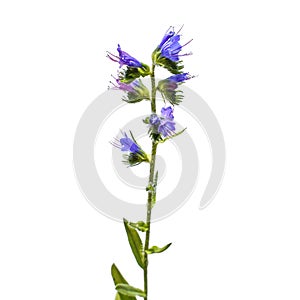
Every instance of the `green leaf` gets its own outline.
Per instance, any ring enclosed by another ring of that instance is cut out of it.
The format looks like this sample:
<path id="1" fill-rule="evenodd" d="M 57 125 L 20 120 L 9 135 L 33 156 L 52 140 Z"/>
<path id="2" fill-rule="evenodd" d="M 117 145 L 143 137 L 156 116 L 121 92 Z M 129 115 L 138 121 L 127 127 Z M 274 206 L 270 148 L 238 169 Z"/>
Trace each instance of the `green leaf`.
<path id="1" fill-rule="evenodd" d="M 128 284 L 128 283 L 119 270 L 115 264 L 113 264 L 111 268 L 111 272 L 112 276 L 115 286 L 116 286 L 119 284 Z M 117 293 L 115 299 L 116 300 L 137 300 L 136 297 L 132 297 L 124 295 Z"/>
<path id="2" fill-rule="evenodd" d="M 156 48 L 152 54 L 152 58 L 153 62 L 155 65 L 159 65 L 165 68 L 171 72 L 171 73 L 176 74 L 182 73 L 183 65 L 182 66 L 182 61 L 175 62 L 165 57 L 161 56 L 161 52 L 160 48 Z"/>
<path id="3" fill-rule="evenodd" d="M 128 284 L 126 283 L 128 283 L 119 270 L 115 264 L 114 263 L 111 267 L 111 274 L 115 285 L 122 283 Z"/>
<path id="4" fill-rule="evenodd" d="M 161 253 L 168 249 L 172 243 L 170 243 L 165 246 L 161 248 L 160 248 L 156 246 L 154 246 L 144 251 L 148 254 L 159 253 Z"/>
<path id="5" fill-rule="evenodd" d="M 141 268 L 144 268 L 144 263 L 143 246 L 142 242 L 138 233 L 135 228 L 130 227 L 128 221 L 125 219 L 123 219 L 125 228 L 130 246 L 135 257 L 137 262 Z"/>
<path id="6" fill-rule="evenodd" d="M 115 299 L 116 300 L 122 300 L 121 295 L 118 293 L 117 292 Z"/>
<path id="7" fill-rule="evenodd" d="M 170 85 L 170 80 L 168 79 L 163 79 L 165 80 L 161 80 L 158 82 L 157 89 L 161 94 L 164 101 L 164 102 L 169 101 L 173 106 L 175 105 L 179 105 L 182 101 L 184 97 L 183 92 L 177 88 L 182 84 L 180 83 L 173 83 L 175 86 L 171 88 Z"/>
<path id="8" fill-rule="evenodd" d="M 122 70 L 119 74 L 119 75 L 121 82 L 128 84 L 130 83 L 141 76 L 143 77 L 147 76 L 151 74 L 151 71 L 149 66 L 141 62 L 142 66 L 138 68 L 134 67 L 129 67 L 129 66 L 124 70 Z"/>
<path id="9" fill-rule="evenodd" d="M 168 137 L 163 139 L 164 140 L 159 141 L 159 143 L 163 143 L 168 140 L 178 136 L 184 132 L 187 128 L 184 128 L 184 129 L 175 134 L 172 135 Z"/>
<path id="10" fill-rule="evenodd" d="M 146 296 L 145 292 L 140 289 L 134 287 L 127 284 L 118 284 L 116 287 L 116 289 L 118 292 L 119 293 L 126 296 L 133 296 L 133 297 L 137 296 L 144 297 Z"/>
<path id="11" fill-rule="evenodd" d="M 149 227 L 148 226 L 145 222 L 141 221 L 139 221 L 135 223 L 130 222 L 129 225 L 134 228 L 142 232 L 144 232 L 148 231 Z"/>

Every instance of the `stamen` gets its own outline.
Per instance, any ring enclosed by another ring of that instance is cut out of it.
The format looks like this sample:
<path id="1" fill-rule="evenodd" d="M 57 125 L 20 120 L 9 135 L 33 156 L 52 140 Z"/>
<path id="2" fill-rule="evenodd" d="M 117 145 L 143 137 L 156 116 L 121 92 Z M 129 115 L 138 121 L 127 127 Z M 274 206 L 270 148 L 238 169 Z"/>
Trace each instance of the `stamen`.
<path id="1" fill-rule="evenodd" d="M 115 62 L 119 62 L 120 61 L 113 58 L 109 55 L 108 56 L 108 53 L 106 57 Z"/>
<path id="2" fill-rule="evenodd" d="M 182 47 L 183 47 L 187 45 L 194 40 L 192 38 L 191 40 L 186 43 L 187 44 L 182 45 Z"/>
<path id="3" fill-rule="evenodd" d="M 107 51 L 107 56 L 109 56 L 109 57 L 111 56 L 114 57 L 114 58 L 119 59 L 119 56 L 117 56 L 108 51 Z M 110 56 L 109 56 L 110 55 Z"/>
<path id="4" fill-rule="evenodd" d="M 174 27 L 172 26 L 170 26 L 166 32 L 165 35 L 169 34 L 170 31 L 174 32 Z M 169 30 L 172 28 L 173 28 L 173 30 Z"/>
<path id="5" fill-rule="evenodd" d="M 179 56 L 188 56 L 194 54 L 191 52 L 187 53 L 178 55 Z"/>
<path id="6" fill-rule="evenodd" d="M 176 34 L 177 35 L 178 35 L 180 31 L 181 31 L 184 26 L 184 24 L 183 24 Z"/>
<path id="7" fill-rule="evenodd" d="M 116 84 L 111 81 L 108 82 L 111 83 L 115 88 L 119 88 L 120 87 L 116 85 Z"/>

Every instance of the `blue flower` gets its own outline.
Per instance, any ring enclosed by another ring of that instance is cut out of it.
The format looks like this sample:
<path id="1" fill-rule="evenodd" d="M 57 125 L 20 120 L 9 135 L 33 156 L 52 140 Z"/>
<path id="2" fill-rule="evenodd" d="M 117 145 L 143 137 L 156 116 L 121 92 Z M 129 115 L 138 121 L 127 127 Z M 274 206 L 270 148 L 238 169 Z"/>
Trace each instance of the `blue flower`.
<path id="1" fill-rule="evenodd" d="M 174 122 L 167 120 L 162 120 L 158 128 L 158 132 L 162 134 L 165 137 L 173 135 L 175 132 L 175 122 Z"/>
<path id="2" fill-rule="evenodd" d="M 179 61 L 179 57 L 182 56 L 190 55 L 192 53 L 180 54 L 182 55 L 179 54 L 183 47 L 190 43 L 192 40 L 183 45 L 180 45 L 179 40 L 180 42 L 180 35 L 178 35 L 178 34 L 181 29 L 175 34 L 174 30 L 171 26 L 163 38 L 162 41 L 158 47 L 161 51 L 161 56 L 165 57 L 175 62 Z"/>
<path id="3" fill-rule="evenodd" d="M 119 44 L 117 50 L 119 54 L 119 56 L 113 54 L 109 52 L 107 52 L 107 57 L 111 60 L 120 64 L 120 68 L 124 66 L 125 66 L 120 73 L 120 74 L 119 78 L 121 82 L 126 83 L 130 83 L 141 76 L 144 77 L 150 74 L 151 74 L 151 72 L 150 67 L 134 58 L 126 52 L 122 50 L 121 49 L 120 45 Z"/>
<path id="4" fill-rule="evenodd" d="M 119 54 L 119 56 L 117 56 L 109 52 L 107 52 L 107 57 L 113 61 L 119 63 L 121 68 L 124 65 L 131 67 L 137 68 L 142 67 L 142 63 L 130 55 L 126 52 L 122 50 L 121 49 L 120 45 L 118 43 L 118 47 L 117 50 Z"/>
<path id="5" fill-rule="evenodd" d="M 140 148 L 132 139 L 128 137 L 126 133 L 123 133 L 123 137 L 118 140 L 116 139 L 115 143 L 113 143 L 114 146 L 118 148 L 122 151 L 126 151 L 134 153 L 136 153 L 140 152 L 141 149 Z"/>
<path id="6" fill-rule="evenodd" d="M 157 114 L 151 114 L 149 119 L 149 123 L 154 126 L 155 125 L 159 125 L 160 123 L 160 119 Z"/>
<path id="7" fill-rule="evenodd" d="M 173 113 L 173 109 L 170 105 L 170 107 L 164 108 L 164 106 L 161 110 L 161 113 L 163 117 L 167 119 L 172 120 L 174 119 Z"/>
<path id="8" fill-rule="evenodd" d="M 170 27 L 167 31 L 163 38 L 161 42 L 155 50 L 152 55 L 153 62 L 156 64 L 166 68 L 171 72 L 175 74 L 181 73 L 183 67 L 181 64 L 180 57 L 189 55 L 193 54 L 191 53 L 180 54 L 182 48 L 189 44 L 192 40 L 189 41 L 183 45 L 180 44 L 180 40 L 181 36 L 179 33 L 181 31 L 182 27 L 180 29 L 176 34 L 174 28 Z"/>
<path id="9" fill-rule="evenodd" d="M 178 74 L 168 77 L 167 80 L 176 82 L 177 83 L 183 82 L 194 77 L 195 76 L 192 76 L 188 73 L 180 73 L 182 74 Z"/>
<path id="10" fill-rule="evenodd" d="M 150 162 L 148 155 L 145 153 L 137 143 L 134 138 L 131 132 L 130 131 L 132 138 L 129 138 L 126 133 L 122 133 L 123 137 L 119 139 L 115 138 L 115 141 L 110 143 L 119 149 L 123 152 L 127 152 L 128 153 L 123 155 L 124 160 L 123 161 L 126 165 L 131 166 L 135 166 L 143 162 Z"/>
<path id="11" fill-rule="evenodd" d="M 173 113 L 173 109 L 171 106 L 166 108 L 163 107 L 161 110 L 161 116 L 155 115 L 157 114 L 152 114 L 149 119 L 150 128 L 152 137 L 153 137 L 158 140 L 160 134 L 164 136 L 164 137 L 171 136 L 175 133 L 175 127 L 176 123 L 172 120 L 174 119 Z"/>
<path id="12" fill-rule="evenodd" d="M 183 98 L 182 91 L 177 90 L 178 86 L 184 82 L 185 81 L 190 79 L 194 77 L 195 76 L 192 76 L 188 73 L 181 73 L 169 77 L 166 79 L 160 81 L 159 80 L 157 89 L 161 92 L 163 99 L 168 101 L 173 105 L 177 105 L 181 102 Z"/>

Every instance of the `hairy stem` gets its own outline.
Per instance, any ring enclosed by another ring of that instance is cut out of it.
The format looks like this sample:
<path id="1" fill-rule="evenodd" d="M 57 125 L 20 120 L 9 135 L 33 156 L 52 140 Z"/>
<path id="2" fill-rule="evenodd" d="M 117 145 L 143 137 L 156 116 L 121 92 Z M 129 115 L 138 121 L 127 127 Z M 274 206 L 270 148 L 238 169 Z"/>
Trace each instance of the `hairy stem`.
<path id="1" fill-rule="evenodd" d="M 151 96 L 151 111 L 152 113 L 156 113 L 156 93 L 155 76 L 155 67 L 154 63 L 152 67 L 151 80 L 151 89 L 152 87 Z"/>
<path id="2" fill-rule="evenodd" d="M 147 215 L 146 222 L 148 226 L 148 231 L 146 232 L 145 245 L 145 250 L 149 249 L 150 234 L 151 220 L 152 204 L 152 200 L 155 195 L 156 191 L 156 186 L 154 189 L 150 188 L 148 192 L 147 209 Z M 157 144 L 156 142 L 152 142 L 152 148 L 150 166 L 150 172 L 149 176 L 148 187 L 152 187 L 154 183 L 155 163 L 156 158 Z M 154 72 L 155 68 L 155 65 L 152 66 L 151 83 L 152 88 L 151 97 L 151 113 L 156 113 L 156 95 L 155 76 Z M 144 291 L 146 295 L 143 300 L 148 300 L 148 256 L 145 251 L 144 258 L 145 263 L 144 272 Z"/>

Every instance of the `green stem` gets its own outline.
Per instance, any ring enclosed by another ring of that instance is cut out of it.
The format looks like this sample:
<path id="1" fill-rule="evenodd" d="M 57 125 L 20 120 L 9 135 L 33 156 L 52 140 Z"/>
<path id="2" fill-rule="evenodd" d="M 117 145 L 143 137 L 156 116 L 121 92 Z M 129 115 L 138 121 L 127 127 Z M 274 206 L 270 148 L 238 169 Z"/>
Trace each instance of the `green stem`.
<path id="1" fill-rule="evenodd" d="M 152 113 L 156 113 L 156 93 L 155 76 L 155 67 L 154 63 L 152 67 L 151 80 L 151 85 L 152 89 L 151 96 L 151 111 Z"/>
<path id="2" fill-rule="evenodd" d="M 148 193 L 147 208 L 147 215 L 146 222 L 148 226 L 148 231 L 146 232 L 145 245 L 145 250 L 149 250 L 150 232 L 151 223 L 152 201 L 154 194 L 155 196 L 156 190 L 150 189 L 149 189 Z M 153 186 L 154 180 L 155 166 L 157 146 L 158 145 L 156 142 L 152 142 L 152 148 L 150 166 L 150 173 L 149 177 L 148 186 Z M 152 88 L 151 97 L 151 111 L 152 113 L 156 113 L 156 95 L 155 76 L 154 72 L 155 68 L 155 65 L 152 66 L 151 81 Z M 148 256 L 146 252 L 145 251 L 144 258 L 145 263 L 144 272 L 144 291 L 146 295 L 143 300 L 148 300 Z"/>

